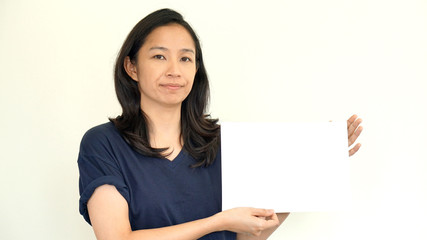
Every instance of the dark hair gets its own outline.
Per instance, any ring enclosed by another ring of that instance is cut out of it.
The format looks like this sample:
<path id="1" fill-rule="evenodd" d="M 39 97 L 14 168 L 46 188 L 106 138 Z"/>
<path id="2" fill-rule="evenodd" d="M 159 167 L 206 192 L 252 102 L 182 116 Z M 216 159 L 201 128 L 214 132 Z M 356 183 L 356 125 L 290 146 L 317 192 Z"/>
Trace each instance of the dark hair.
<path id="1" fill-rule="evenodd" d="M 128 55 L 131 61 L 136 61 L 138 51 L 144 43 L 147 37 L 152 31 L 158 27 L 173 24 L 178 24 L 184 27 L 190 34 L 194 42 L 196 50 L 196 64 L 197 70 L 192 88 L 189 94 L 182 104 L 181 111 L 181 136 L 184 142 L 183 148 L 193 157 L 198 161 L 192 167 L 209 166 L 215 159 L 220 142 L 220 132 L 217 119 L 212 119 L 206 113 L 206 109 L 209 99 L 209 84 L 207 74 L 204 65 L 200 43 L 196 34 L 189 24 L 184 20 L 181 14 L 169 9 L 161 9 L 150 14 L 137 23 L 127 37 L 116 60 L 114 75 L 116 95 L 122 107 L 122 115 L 110 119 L 115 125 L 125 140 L 137 151 L 146 156 L 162 158 L 166 157 L 168 148 L 152 148 L 149 141 L 149 134 L 147 126 L 147 119 L 140 105 L 140 94 L 137 83 L 127 73 L 124 67 L 125 59 Z"/>

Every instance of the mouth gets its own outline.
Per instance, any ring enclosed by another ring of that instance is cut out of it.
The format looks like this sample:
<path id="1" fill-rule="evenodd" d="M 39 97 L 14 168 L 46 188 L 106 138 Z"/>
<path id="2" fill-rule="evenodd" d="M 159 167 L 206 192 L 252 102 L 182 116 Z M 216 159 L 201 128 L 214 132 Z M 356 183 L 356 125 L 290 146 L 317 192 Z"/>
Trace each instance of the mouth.
<path id="1" fill-rule="evenodd" d="M 179 84 L 173 83 L 167 83 L 163 84 L 160 84 L 160 86 L 165 88 L 169 90 L 177 90 L 183 87 L 184 86 Z"/>

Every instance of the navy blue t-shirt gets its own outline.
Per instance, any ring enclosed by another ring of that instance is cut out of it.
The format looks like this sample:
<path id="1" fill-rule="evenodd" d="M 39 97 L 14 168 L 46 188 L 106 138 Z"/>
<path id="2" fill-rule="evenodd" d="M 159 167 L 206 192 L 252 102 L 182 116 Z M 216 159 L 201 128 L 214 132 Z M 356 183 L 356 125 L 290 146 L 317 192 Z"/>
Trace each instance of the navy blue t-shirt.
<path id="1" fill-rule="evenodd" d="M 80 190 L 80 212 L 88 223 L 90 223 L 87 207 L 87 203 L 96 188 L 105 184 L 114 185 L 127 202 L 129 209 L 129 218 L 132 230 L 157 228 L 179 224 L 211 216 L 221 211 L 221 163 L 220 152 L 212 165 L 208 167 L 190 168 L 196 161 L 183 149 L 173 161 L 145 156 L 138 153 L 123 139 L 113 123 L 109 122 L 90 129 L 84 136 L 81 143 L 78 163 L 80 174 L 79 186 Z M 209 239 L 222 240 L 235 239 L 237 234 L 230 232 L 215 232 L 200 238 L 205 240 Z"/>

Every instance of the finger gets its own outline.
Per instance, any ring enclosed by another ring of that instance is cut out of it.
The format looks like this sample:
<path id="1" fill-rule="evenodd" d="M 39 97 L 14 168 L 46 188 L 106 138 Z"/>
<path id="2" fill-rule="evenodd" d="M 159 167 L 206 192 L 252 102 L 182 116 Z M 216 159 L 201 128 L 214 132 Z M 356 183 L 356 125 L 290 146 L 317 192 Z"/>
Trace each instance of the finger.
<path id="1" fill-rule="evenodd" d="M 358 119 L 348 126 L 348 135 L 351 136 L 360 124 L 361 124 L 362 120 L 360 117 L 359 119 Z"/>
<path id="2" fill-rule="evenodd" d="M 363 127 L 361 126 L 357 128 L 351 136 L 349 136 L 348 141 L 348 145 L 349 147 L 354 144 L 354 143 L 360 135 L 363 130 Z"/>
<path id="3" fill-rule="evenodd" d="M 358 116 L 355 114 L 351 116 L 347 121 L 347 127 L 348 127 L 356 120 Z"/>
<path id="4" fill-rule="evenodd" d="M 358 144 L 356 144 L 353 148 L 349 150 L 349 156 L 351 157 L 353 155 L 360 149 L 361 145 L 359 142 Z"/>
<path id="5" fill-rule="evenodd" d="M 353 137 L 354 140 L 353 134 L 354 135 L 357 129 L 360 125 L 362 121 L 362 119 L 355 121 L 353 124 L 352 123 L 348 129 L 348 139 L 350 143 L 351 141 L 350 139 Z"/>
<path id="6" fill-rule="evenodd" d="M 264 229 L 273 228 L 271 227 L 276 227 L 280 224 L 279 220 L 277 216 L 277 214 L 273 214 L 269 219 L 265 221 L 264 228 Z"/>
<path id="7" fill-rule="evenodd" d="M 273 214 L 269 217 L 265 219 L 269 221 L 271 220 L 275 221 L 275 220 L 279 221 L 278 215 L 275 213 Z"/>
<path id="8" fill-rule="evenodd" d="M 274 214 L 274 210 L 268 209 L 252 208 L 252 214 L 253 216 L 262 217 L 269 217 Z"/>

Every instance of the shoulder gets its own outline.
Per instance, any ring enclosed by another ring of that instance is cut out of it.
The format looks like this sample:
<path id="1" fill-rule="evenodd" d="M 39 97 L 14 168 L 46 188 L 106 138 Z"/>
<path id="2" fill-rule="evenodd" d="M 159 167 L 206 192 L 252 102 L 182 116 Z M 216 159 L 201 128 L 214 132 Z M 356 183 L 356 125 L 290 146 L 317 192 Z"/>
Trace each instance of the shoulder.
<path id="1" fill-rule="evenodd" d="M 112 122 L 107 122 L 91 128 L 84 134 L 83 138 L 98 137 L 103 136 L 107 136 L 117 132 L 117 130 Z"/>
<path id="2" fill-rule="evenodd" d="M 90 129 L 86 132 L 82 138 L 80 146 L 80 151 L 91 150 L 111 145 L 115 142 L 122 141 L 123 140 L 118 131 L 115 127 L 113 123 L 108 122 L 103 124 L 96 126 Z"/>
<path id="3" fill-rule="evenodd" d="M 87 131 L 84 135 L 82 139 L 82 141 L 88 141 L 104 139 L 117 137 L 117 135 L 121 136 L 120 135 L 118 131 L 115 127 L 113 123 L 109 122 L 93 127 Z"/>

